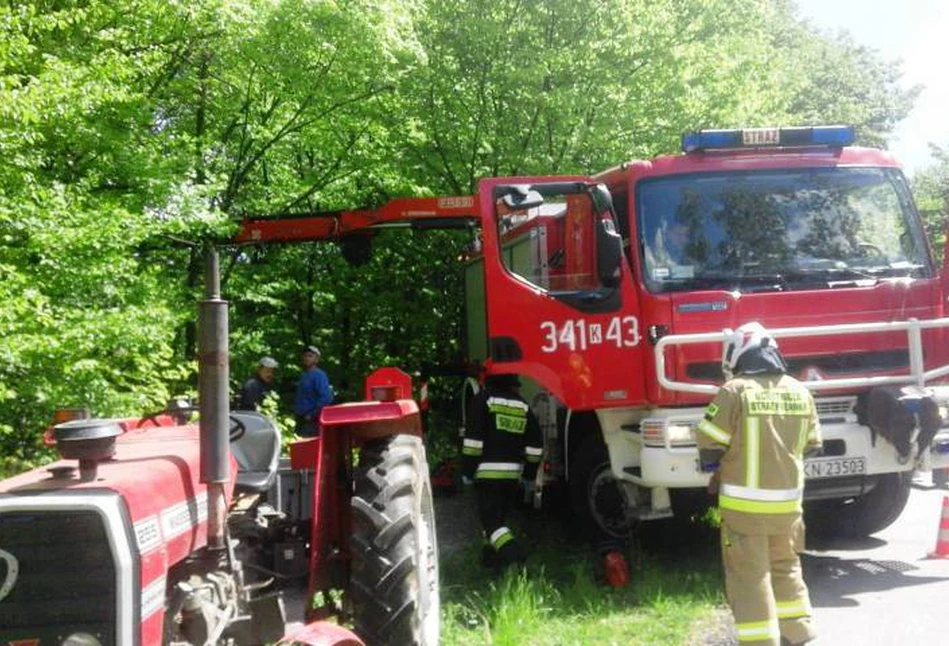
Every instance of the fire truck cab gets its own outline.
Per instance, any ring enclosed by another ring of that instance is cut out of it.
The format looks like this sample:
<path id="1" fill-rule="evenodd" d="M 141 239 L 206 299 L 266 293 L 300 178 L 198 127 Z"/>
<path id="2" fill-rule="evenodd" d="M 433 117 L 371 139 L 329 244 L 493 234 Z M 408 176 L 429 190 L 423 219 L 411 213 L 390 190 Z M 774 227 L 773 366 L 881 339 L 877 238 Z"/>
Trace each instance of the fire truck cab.
<path id="1" fill-rule="evenodd" d="M 949 374 L 945 271 L 938 267 L 898 162 L 882 151 L 855 147 L 853 127 L 829 127 L 702 131 L 684 136 L 682 154 L 628 162 L 592 177 L 526 177 L 482 180 L 477 197 L 481 221 L 481 252 L 466 265 L 468 359 L 523 376 L 548 439 L 541 480 L 566 480 L 573 509 L 599 535 L 623 537 L 633 521 L 671 516 L 678 494 L 703 489 L 709 477 L 700 468 L 693 430 L 723 379 L 720 363 L 723 331 L 758 320 L 776 335 L 792 372 L 814 391 L 824 438 L 824 456 L 806 461 L 806 508 L 822 529 L 867 535 L 894 521 L 906 503 L 913 469 L 949 466 L 949 429 L 944 428 L 949 388 L 937 385 Z M 902 422 L 883 415 L 871 400 L 892 401 Z M 919 401 L 936 414 L 920 417 Z M 466 389 L 469 396 L 479 388 L 471 379 Z"/>

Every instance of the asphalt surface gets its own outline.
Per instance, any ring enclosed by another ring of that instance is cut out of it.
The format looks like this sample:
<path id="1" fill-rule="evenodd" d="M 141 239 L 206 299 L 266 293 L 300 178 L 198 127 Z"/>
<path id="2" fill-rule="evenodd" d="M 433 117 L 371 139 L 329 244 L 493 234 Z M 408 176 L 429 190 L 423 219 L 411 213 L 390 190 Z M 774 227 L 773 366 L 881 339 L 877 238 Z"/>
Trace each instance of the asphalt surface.
<path id="1" fill-rule="evenodd" d="M 880 646 L 920 644 L 949 644 L 949 559 L 930 559 L 926 557 L 934 548 L 943 499 L 949 491 L 933 487 L 927 475 L 918 477 L 906 508 L 898 520 L 888 528 L 871 537 L 860 540 L 808 541 L 808 551 L 802 558 L 805 579 L 809 586 L 819 637 L 813 644 L 817 646 L 868 645 Z"/>

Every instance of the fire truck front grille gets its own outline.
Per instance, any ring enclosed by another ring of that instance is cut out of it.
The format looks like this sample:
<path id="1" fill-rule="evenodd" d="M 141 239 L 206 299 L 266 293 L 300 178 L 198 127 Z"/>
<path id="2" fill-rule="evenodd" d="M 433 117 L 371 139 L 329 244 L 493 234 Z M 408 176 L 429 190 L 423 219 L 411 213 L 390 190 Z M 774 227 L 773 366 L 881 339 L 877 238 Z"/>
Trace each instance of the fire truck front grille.
<path id="1" fill-rule="evenodd" d="M 817 399 L 815 403 L 818 415 L 820 418 L 845 416 L 853 412 L 856 401 L 856 398 L 846 398 L 844 399 Z"/>
<path id="2" fill-rule="evenodd" d="M 904 349 L 873 352 L 847 353 L 836 355 L 824 355 L 800 357 L 792 357 L 787 359 L 790 374 L 798 376 L 810 368 L 816 368 L 820 374 L 828 378 L 854 376 L 869 372 L 905 371 L 909 368 L 908 352 Z M 686 369 L 687 378 L 703 381 L 721 381 L 723 377 L 720 362 L 690 363 Z"/>
<path id="3" fill-rule="evenodd" d="M 104 645 L 115 644 L 116 588 L 116 569 L 103 519 L 96 511 L 44 511 L 0 512 L 0 595 L 6 590 L 6 595 L 0 597 L 0 644 L 14 643 L 20 640 L 40 646 L 59 645 L 69 635 L 79 632 L 94 635 Z"/>

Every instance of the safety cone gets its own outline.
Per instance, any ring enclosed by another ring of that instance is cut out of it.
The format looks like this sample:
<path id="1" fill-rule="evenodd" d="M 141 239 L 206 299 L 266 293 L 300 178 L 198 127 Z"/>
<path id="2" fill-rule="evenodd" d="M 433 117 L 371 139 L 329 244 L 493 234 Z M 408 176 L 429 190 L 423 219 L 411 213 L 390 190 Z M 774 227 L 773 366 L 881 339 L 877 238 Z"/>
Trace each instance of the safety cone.
<path id="1" fill-rule="evenodd" d="M 943 502 L 939 528 L 937 534 L 937 539 L 935 551 L 929 554 L 929 558 L 949 558 L 949 496 L 945 496 Z"/>

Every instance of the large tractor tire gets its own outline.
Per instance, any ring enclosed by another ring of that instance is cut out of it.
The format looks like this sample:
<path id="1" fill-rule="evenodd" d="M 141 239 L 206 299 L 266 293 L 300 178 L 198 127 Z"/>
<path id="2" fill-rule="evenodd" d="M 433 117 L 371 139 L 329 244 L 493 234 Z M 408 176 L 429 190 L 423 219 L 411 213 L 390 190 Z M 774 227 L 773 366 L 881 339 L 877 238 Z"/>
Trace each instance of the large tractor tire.
<path id="1" fill-rule="evenodd" d="M 394 436 L 369 442 L 363 449 L 354 476 L 355 491 L 351 501 L 353 526 L 352 539 L 352 567 L 350 591 L 356 633 L 370 646 L 437 646 L 439 639 L 440 609 L 437 547 L 432 494 L 424 448 L 420 438 L 412 436 Z"/>
<path id="2" fill-rule="evenodd" d="M 607 449 L 599 437 L 592 436 L 585 438 L 576 453 L 570 458 L 569 495 L 572 511 L 587 537 L 595 542 L 628 538 L 630 531 L 630 526 L 626 516 L 626 508 L 627 502 L 621 486 L 613 474 Z"/>
<path id="3" fill-rule="evenodd" d="M 877 476 L 877 483 L 868 493 L 848 500 L 816 501 L 805 504 L 805 520 L 809 531 L 818 536 L 833 537 L 863 538 L 879 532 L 895 522 L 905 507 L 910 493 L 911 485 L 911 473 L 890 473 Z"/>

